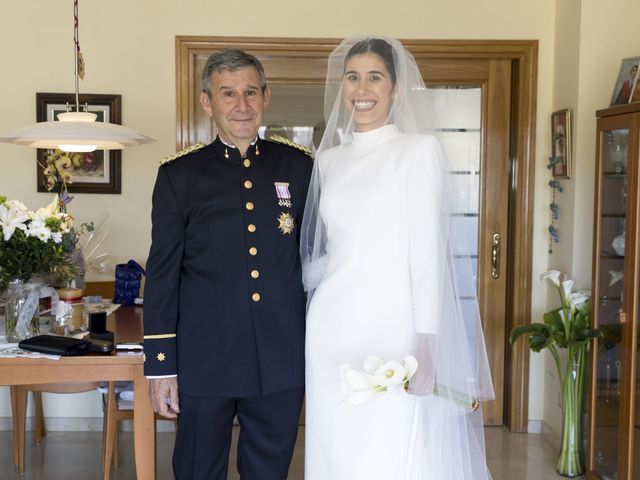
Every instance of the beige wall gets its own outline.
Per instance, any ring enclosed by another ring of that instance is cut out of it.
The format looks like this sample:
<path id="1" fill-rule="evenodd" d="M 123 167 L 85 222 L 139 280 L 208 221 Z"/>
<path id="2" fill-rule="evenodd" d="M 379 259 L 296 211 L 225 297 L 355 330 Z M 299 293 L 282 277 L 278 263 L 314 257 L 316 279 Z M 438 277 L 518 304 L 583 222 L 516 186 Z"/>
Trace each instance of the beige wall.
<path id="1" fill-rule="evenodd" d="M 549 264 L 546 241 L 549 203 L 545 162 L 549 149 L 549 114 L 553 109 L 568 106 L 581 109 L 576 118 L 586 129 L 576 131 L 576 157 L 582 158 L 575 174 L 584 181 L 562 220 L 569 223 L 574 204 L 584 206 L 583 216 L 589 217 L 593 147 L 593 109 L 607 104 L 620 56 L 635 53 L 624 50 L 618 40 L 599 44 L 604 36 L 631 38 L 639 7 L 630 0 L 613 0 L 605 7 L 595 0 L 558 0 L 558 22 L 556 26 L 556 1 L 494 0 L 480 2 L 473 0 L 442 1 L 424 0 L 352 2 L 326 0 L 318 11 L 317 4 L 287 0 L 269 4 L 252 0 L 226 3 L 196 0 L 111 0 L 107 2 L 83 1 L 80 5 L 80 40 L 85 57 L 87 76 L 80 88 L 83 93 L 121 93 L 123 100 L 123 123 L 157 139 L 156 143 L 123 151 L 122 196 L 77 195 L 69 210 L 81 220 L 101 219 L 108 215 L 110 235 L 105 245 L 119 262 L 131 258 L 143 263 L 148 252 L 150 233 L 150 198 L 158 160 L 175 150 L 175 108 L 174 39 L 176 35 L 213 35 L 293 37 L 340 37 L 362 33 L 376 33 L 404 38 L 489 39 L 535 39 L 539 41 L 537 124 L 532 315 L 537 320 L 547 305 L 546 288 L 536 280 Z M 2 73 L 0 133 L 35 121 L 35 92 L 71 92 L 73 87 L 72 0 L 26 1 L 5 5 L 0 21 L 0 44 L 2 48 Z M 35 193 L 35 153 L 27 148 L 0 144 L 0 194 L 23 200 L 32 209 L 49 202 L 49 195 Z M 543 419 L 544 357 L 536 354 L 531 361 L 530 419 Z M 575 237 L 588 243 L 580 246 L 563 243 L 562 247 L 573 253 L 573 265 L 581 266 L 588 261 L 590 236 L 588 224 L 570 225 Z M 49 416 L 98 416 L 98 399 L 92 409 L 76 410 L 77 402 L 58 402 L 49 410 Z M 618 3 L 635 10 L 636 15 L 616 15 L 615 24 L 611 14 Z M 596 19 L 612 18 L 601 35 Z M 0 401 L 0 416 L 9 415 L 6 399 Z M 560 65 L 572 75 L 558 75 Z M 624 30 L 617 27 L 619 20 L 628 22 Z M 556 34 L 563 49 L 556 50 Z"/>
<path id="2" fill-rule="evenodd" d="M 570 181 L 564 181 L 565 192 L 559 195 L 560 215 L 559 227 L 562 240 L 549 257 L 549 267 L 567 272 L 575 279 L 577 288 L 590 288 L 591 282 L 595 154 L 596 110 L 608 107 L 622 57 L 640 56 L 640 39 L 637 34 L 637 19 L 640 14 L 640 3 L 635 0 L 616 0 L 608 3 L 595 0 L 561 0 L 556 3 L 556 37 L 553 82 L 552 110 L 571 108 L 573 115 L 573 151 L 574 175 Z M 561 432 L 560 390 L 552 359 L 547 353 L 544 387 L 544 419 L 557 439 Z M 549 306 L 557 306 L 557 294 L 549 288 L 548 300 Z M 548 192 L 540 194 L 550 201 Z M 546 173 L 545 182 L 550 177 Z"/>

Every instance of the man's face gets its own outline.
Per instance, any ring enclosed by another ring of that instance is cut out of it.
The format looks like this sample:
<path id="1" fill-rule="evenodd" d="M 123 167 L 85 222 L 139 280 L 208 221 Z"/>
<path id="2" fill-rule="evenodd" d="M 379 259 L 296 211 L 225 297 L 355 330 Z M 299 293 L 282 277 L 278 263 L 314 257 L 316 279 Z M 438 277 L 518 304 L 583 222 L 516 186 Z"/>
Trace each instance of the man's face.
<path id="1" fill-rule="evenodd" d="M 246 146 L 255 140 L 264 112 L 269 103 L 270 93 L 268 87 L 263 94 L 260 84 L 260 78 L 256 69 L 251 66 L 233 71 L 225 70 L 213 73 L 211 79 L 211 99 L 205 92 L 201 93 L 201 105 L 208 116 L 214 118 L 220 137 L 226 142 L 236 146 Z"/>

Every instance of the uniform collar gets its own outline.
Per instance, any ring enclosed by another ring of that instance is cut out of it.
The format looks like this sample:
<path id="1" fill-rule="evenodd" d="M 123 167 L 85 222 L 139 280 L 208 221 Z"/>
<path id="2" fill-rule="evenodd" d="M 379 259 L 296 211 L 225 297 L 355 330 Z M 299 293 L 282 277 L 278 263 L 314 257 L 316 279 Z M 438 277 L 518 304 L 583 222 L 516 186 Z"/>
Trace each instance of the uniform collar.
<path id="1" fill-rule="evenodd" d="M 245 157 L 241 157 L 238 147 L 225 143 L 218 135 L 212 145 L 216 153 L 224 159 L 236 163 L 240 163 L 243 158 L 255 158 L 259 156 L 262 149 L 263 141 L 257 136 L 247 149 Z"/>

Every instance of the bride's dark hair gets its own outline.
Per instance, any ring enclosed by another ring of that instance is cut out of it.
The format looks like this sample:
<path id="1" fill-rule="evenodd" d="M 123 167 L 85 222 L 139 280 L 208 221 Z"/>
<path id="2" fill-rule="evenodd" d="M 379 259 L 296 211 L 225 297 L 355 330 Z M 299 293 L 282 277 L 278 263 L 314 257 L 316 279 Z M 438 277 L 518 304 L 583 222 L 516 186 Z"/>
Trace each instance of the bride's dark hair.
<path id="1" fill-rule="evenodd" d="M 383 39 L 375 38 L 368 38 L 360 41 L 354 44 L 349 50 L 345 58 L 345 67 L 352 56 L 368 53 L 373 53 L 380 57 L 390 75 L 393 86 L 396 84 L 396 72 L 394 64 L 393 50 L 390 44 Z"/>

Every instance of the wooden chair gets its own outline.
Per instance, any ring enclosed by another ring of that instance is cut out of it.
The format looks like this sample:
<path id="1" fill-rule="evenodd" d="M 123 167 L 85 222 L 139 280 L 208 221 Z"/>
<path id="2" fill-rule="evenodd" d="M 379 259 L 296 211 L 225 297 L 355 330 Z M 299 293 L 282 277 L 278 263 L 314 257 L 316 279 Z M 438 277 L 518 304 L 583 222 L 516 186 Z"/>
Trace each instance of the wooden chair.
<path id="1" fill-rule="evenodd" d="M 118 434 L 118 426 L 120 421 L 127 420 L 133 420 L 133 412 L 132 405 L 121 408 L 115 386 L 115 382 L 108 382 L 108 389 L 107 393 L 103 395 L 104 417 L 103 424 L 103 480 L 109 480 L 112 462 L 117 469 L 119 463 Z M 176 429 L 178 423 L 173 419 L 163 417 L 155 413 L 155 420 L 160 420 L 173 421 Z"/>
<path id="2" fill-rule="evenodd" d="M 12 408 L 13 441 L 14 453 L 14 463 L 18 468 L 20 475 L 24 474 L 25 431 L 26 415 L 26 405 L 28 392 L 32 391 L 34 395 L 35 411 L 34 440 L 37 445 L 41 442 L 42 437 L 46 435 L 46 431 L 42 406 L 42 391 L 54 393 L 78 393 L 95 390 L 99 384 L 95 382 L 86 382 L 84 383 L 64 383 L 42 384 L 19 385 L 10 387 L 10 392 Z"/>
<path id="3" fill-rule="evenodd" d="M 46 434 L 42 404 L 42 391 L 53 393 L 77 393 L 95 389 L 97 384 L 91 383 L 62 383 L 60 384 L 26 385 L 11 387 L 11 397 L 13 416 L 13 431 L 14 463 L 18 468 L 20 475 L 24 474 L 25 464 L 24 460 L 25 444 L 25 419 L 27 392 L 33 391 L 35 403 L 34 430 L 34 441 L 38 445 Z M 112 463 L 117 469 L 119 463 L 118 440 L 118 430 L 119 422 L 125 420 L 133 420 L 133 410 L 129 408 L 119 408 L 115 386 L 115 382 L 108 382 L 107 393 L 103 395 L 103 406 L 104 410 L 103 423 L 102 462 L 103 479 L 108 480 L 110 476 Z M 156 420 L 163 420 L 174 421 L 173 419 L 169 419 L 156 414 Z"/>

